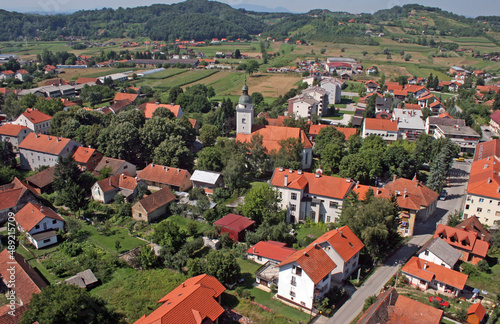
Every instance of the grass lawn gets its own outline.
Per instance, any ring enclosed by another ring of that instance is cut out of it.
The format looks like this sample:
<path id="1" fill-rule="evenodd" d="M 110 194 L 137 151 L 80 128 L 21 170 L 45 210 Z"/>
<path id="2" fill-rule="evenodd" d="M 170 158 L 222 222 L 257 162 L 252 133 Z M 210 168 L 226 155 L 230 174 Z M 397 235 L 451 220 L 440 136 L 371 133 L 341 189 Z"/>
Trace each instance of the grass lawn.
<path id="1" fill-rule="evenodd" d="M 339 113 L 342 114 L 347 114 L 354 115 L 355 111 L 345 110 L 339 110 Z"/>
<path id="2" fill-rule="evenodd" d="M 186 276 L 180 274 L 168 269 L 143 270 L 141 271 L 130 268 L 119 268 L 113 275 L 112 279 L 106 283 L 92 290 L 91 294 L 102 298 L 113 307 L 118 312 L 128 318 L 128 322 L 132 323 L 145 314 L 149 314 L 159 306 L 158 301 L 185 280 Z"/>
<path id="3" fill-rule="evenodd" d="M 343 113 L 342 115 L 332 116 L 326 117 L 322 117 L 323 119 L 336 120 L 342 120 L 343 118 Z"/>
<path id="4" fill-rule="evenodd" d="M 61 280 L 57 277 L 49 272 L 42 264 L 37 262 L 30 253 L 25 250 L 22 246 L 18 246 L 17 250 L 15 251 L 24 257 L 28 262 L 32 268 L 44 277 L 50 283 L 54 283 Z"/>
<path id="5" fill-rule="evenodd" d="M 111 253 L 116 253 L 115 244 L 116 240 L 120 241 L 121 247 L 118 252 L 122 253 L 138 247 L 142 246 L 147 243 L 135 237 L 130 236 L 127 229 L 115 227 L 112 229 L 116 232 L 112 235 L 106 236 L 99 233 L 95 226 L 87 225 L 85 224 L 83 227 L 90 232 L 89 240 L 105 250 Z"/>
<path id="6" fill-rule="evenodd" d="M 176 215 L 168 217 L 168 220 L 173 222 L 179 226 L 182 231 L 187 232 L 188 226 L 191 223 L 195 223 L 197 226 L 197 232 L 200 234 L 204 233 L 206 230 L 210 228 L 210 225 L 205 223 L 201 223 L 193 220 L 188 219 L 184 217 Z"/>
<path id="7" fill-rule="evenodd" d="M 297 241 L 299 242 L 303 240 L 304 238 L 309 237 L 313 240 L 317 238 L 327 232 L 327 228 L 325 223 L 318 223 L 316 224 L 311 224 L 310 226 L 306 226 L 309 224 L 301 224 L 300 227 L 296 228 L 297 236 Z"/>
<path id="8" fill-rule="evenodd" d="M 467 285 L 476 288 L 483 290 L 490 292 L 488 293 L 500 294 L 500 264 L 498 264 L 498 260 L 500 257 L 500 251 L 493 248 L 488 252 L 487 260 L 490 267 L 491 273 L 479 272 L 478 271 L 478 275 L 470 275 L 467 281 Z"/>

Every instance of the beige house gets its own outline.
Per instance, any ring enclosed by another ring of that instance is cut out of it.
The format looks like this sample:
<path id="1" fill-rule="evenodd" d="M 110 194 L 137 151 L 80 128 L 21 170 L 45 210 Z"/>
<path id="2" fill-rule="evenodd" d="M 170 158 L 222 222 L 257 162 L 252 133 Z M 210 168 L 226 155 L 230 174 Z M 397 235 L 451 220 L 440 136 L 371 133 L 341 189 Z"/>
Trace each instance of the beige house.
<path id="1" fill-rule="evenodd" d="M 176 199 L 172 192 L 169 188 L 164 188 L 142 199 L 132 206 L 132 216 L 134 220 L 150 222 L 165 214 L 167 209 L 168 205 Z"/>
<path id="2" fill-rule="evenodd" d="M 12 124 L 5 124 L 0 127 L 0 141 L 5 141 L 10 142 L 15 150 L 17 150 L 20 144 L 32 130 L 25 126 Z"/>
<path id="3" fill-rule="evenodd" d="M 149 189 L 155 189 L 170 188 L 176 191 L 185 191 L 192 187 L 191 174 L 187 170 L 159 165 L 151 164 L 147 166 L 137 174 L 137 178 L 142 180 L 147 185 Z"/>

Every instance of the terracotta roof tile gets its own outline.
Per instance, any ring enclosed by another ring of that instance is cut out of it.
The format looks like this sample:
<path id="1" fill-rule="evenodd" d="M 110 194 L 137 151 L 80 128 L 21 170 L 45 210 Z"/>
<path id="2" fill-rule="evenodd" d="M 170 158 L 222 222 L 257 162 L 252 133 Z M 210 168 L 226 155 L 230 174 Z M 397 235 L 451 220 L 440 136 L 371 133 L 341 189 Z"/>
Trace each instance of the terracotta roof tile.
<path id="1" fill-rule="evenodd" d="M 0 127 L 0 135 L 9 136 L 18 136 L 20 132 L 26 129 L 28 129 L 28 127 L 20 125 L 10 124 L 5 124 L 1 126 Z"/>
<path id="2" fill-rule="evenodd" d="M 29 304 L 33 294 L 39 294 L 42 288 L 48 286 L 45 282 L 20 254 L 14 252 L 12 258 L 8 251 L 5 248 L 0 254 L 0 275 L 4 278 L 10 278 L 10 274 L 8 270 L 9 266 L 15 266 L 16 270 L 16 294 L 23 304 Z"/>
<path id="3" fill-rule="evenodd" d="M 465 284 L 468 278 L 468 275 L 459 272 L 431 262 L 428 262 L 415 256 L 408 261 L 408 263 L 400 270 L 404 273 L 411 275 L 429 282 L 434 279 L 438 281 L 459 289 L 462 290 L 465 286 Z"/>
<path id="4" fill-rule="evenodd" d="M 314 173 L 303 172 L 300 174 L 295 170 L 283 169 L 281 172 L 279 168 L 276 168 L 271 179 L 271 184 L 275 187 L 284 187 L 285 176 L 287 176 L 287 186 L 296 189 L 303 190 L 307 185 L 307 192 L 310 194 L 341 199 L 342 199 L 347 195 L 354 183 L 355 182 L 347 182 L 348 179 L 322 175 L 318 177 Z"/>
<path id="5" fill-rule="evenodd" d="M 327 254 L 323 250 L 319 245 L 312 244 L 305 248 L 296 252 L 295 252 L 278 265 L 280 267 L 291 263 L 296 262 L 314 283 L 314 285 L 318 283 L 332 271 L 337 267 L 337 266 Z"/>
<path id="6" fill-rule="evenodd" d="M 438 194 L 427 187 L 415 178 L 411 180 L 403 178 L 399 178 L 386 184 L 384 187 L 392 192 L 400 191 L 399 192 L 404 194 L 405 188 L 408 194 L 417 196 L 421 198 L 421 202 L 422 206 L 428 207 L 430 205 L 435 201 L 436 201 L 439 196 Z"/>
<path id="7" fill-rule="evenodd" d="M 489 242 L 491 237 L 491 235 L 484 227 L 476 216 L 471 216 L 456 226 L 455 227 L 455 228 L 464 230 L 469 232 L 473 232 L 477 233 L 478 237 L 478 239 L 485 240 L 483 241 Z"/>
<path id="8" fill-rule="evenodd" d="M 255 221 L 251 220 L 246 217 L 243 216 L 230 213 L 215 222 L 214 221 L 214 225 L 220 226 L 235 230 L 235 231 L 240 232 L 255 224 Z"/>
<path id="9" fill-rule="evenodd" d="M 15 220 L 24 230 L 29 232 L 34 227 L 45 218 L 50 218 L 55 220 L 59 220 L 64 222 L 64 219 L 50 208 L 37 204 L 29 203 L 17 212 L 15 216 Z"/>
<path id="10" fill-rule="evenodd" d="M 19 146 L 19 149 L 23 149 L 46 153 L 54 155 L 58 155 L 63 153 L 63 149 L 73 140 L 65 138 L 33 133 L 29 133 Z"/>
<path id="11" fill-rule="evenodd" d="M 171 186 L 175 186 L 179 187 L 182 183 L 184 179 L 190 179 L 191 175 L 187 170 L 169 167 L 164 166 L 160 165 L 150 164 L 137 174 L 138 178 L 143 180 L 155 182 L 165 184 Z"/>
<path id="12" fill-rule="evenodd" d="M 281 140 L 285 140 L 289 138 L 293 138 L 298 139 L 304 144 L 304 148 L 312 148 L 312 144 L 306 135 L 304 131 L 299 128 L 291 127 L 286 127 L 263 125 L 265 126 L 254 126 L 251 134 L 243 134 L 241 133 L 237 134 L 236 140 L 243 143 L 250 142 L 253 135 L 256 134 L 263 136 L 263 145 L 268 153 L 274 151 L 278 152 L 281 147 L 279 143 Z"/>
<path id="13" fill-rule="evenodd" d="M 76 81 L 75 83 L 78 84 L 83 84 L 92 82 L 96 82 L 96 83 L 100 80 L 97 78 L 91 78 L 83 77 L 79 77 Z"/>
<path id="14" fill-rule="evenodd" d="M 131 103 L 135 101 L 137 99 L 138 95 L 138 94 L 125 93 L 117 92 L 114 98 L 115 103 L 116 101 L 129 100 L 130 100 Z"/>
<path id="15" fill-rule="evenodd" d="M 471 252 L 471 253 L 485 258 L 490 244 L 477 238 L 477 233 L 473 232 L 466 231 L 461 229 L 455 228 L 441 224 L 439 224 L 436 229 L 434 234 L 434 238 L 440 237 L 446 242 L 452 246 L 457 248 Z"/>
<path id="16" fill-rule="evenodd" d="M 269 259 L 279 261 L 283 261 L 292 254 L 298 250 L 294 250 L 296 249 L 286 247 L 284 243 L 273 241 L 261 241 L 256 244 L 248 249 L 246 253 L 263 257 Z"/>
<path id="17" fill-rule="evenodd" d="M 488 158 L 488 157 L 493 156 L 500 157 L 500 139 L 496 139 L 477 144 L 474 157 L 474 161 L 476 161 Z M 500 111 L 497 112 L 491 115 L 493 117 L 495 114 L 500 112 Z M 500 122 L 500 113 L 499 116 L 499 124 Z"/>
<path id="18" fill-rule="evenodd" d="M 341 127 L 337 127 L 329 125 L 311 125 L 309 130 L 309 134 L 312 135 L 318 135 L 321 129 L 329 127 L 333 127 L 345 135 L 345 139 L 347 140 L 348 139 L 352 136 L 356 134 L 357 130 L 356 128 Z"/>
<path id="19" fill-rule="evenodd" d="M 393 120 L 385 119 L 369 118 L 365 118 L 365 129 L 368 130 L 377 130 L 392 131 L 397 132 L 398 128 L 398 122 Z"/>
<path id="20" fill-rule="evenodd" d="M 38 195 L 35 189 L 15 178 L 11 183 L 0 186 L 0 210 L 4 210 L 15 207 L 19 201 L 28 191 L 32 193 L 36 196 Z"/>
<path id="21" fill-rule="evenodd" d="M 481 160 L 474 161 L 471 166 L 470 174 L 467 189 L 467 193 L 487 197 L 491 197 L 496 199 L 500 199 L 500 193 L 498 188 L 500 187 L 500 176 L 498 173 L 500 170 L 500 163 L 493 157 L 488 157 Z"/>
<path id="22" fill-rule="evenodd" d="M 131 191 L 135 190 L 138 185 L 140 185 L 140 180 L 130 176 L 127 172 L 115 175 L 99 181 L 97 181 L 98 186 L 104 191 L 102 192 L 107 192 L 113 190 L 117 188 L 122 189 L 126 189 Z"/>
<path id="23" fill-rule="evenodd" d="M 108 157 L 103 157 L 96 167 L 94 171 L 99 171 L 106 167 L 112 168 L 111 169 L 111 174 L 116 174 L 121 167 L 126 163 L 128 163 L 127 161 Z"/>
<path id="24" fill-rule="evenodd" d="M 467 315 L 475 314 L 478 318 L 480 322 L 484 317 L 486 313 L 486 309 L 482 305 L 480 302 L 470 306 L 467 312 Z"/>
<path id="25" fill-rule="evenodd" d="M 167 109 L 171 111 L 175 116 L 175 117 L 179 117 L 179 112 L 180 114 L 181 109 L 180 105 L 166 104 L 161 104 L 153 102 L 150 102 L 145 104 L 144 109 L 145 118 L 148 119 L 152 118 L 154 112 L 160 107 L 166 108 Z"/>
<path id="26" fill-rule="evenodd" d="M 52 119 L 52 117 L 35 109 L 27 108 L 27 110 L 23 113 L 21 114 L 23 115 L 29 120 L 35 124 L 36 124 L 47 121 Z"/>
<path id="27" fill-rule="evenodd" d="M 27 182 L 37 187 L 38 188 L 42 188 L 54 182 L 54 174 L 55 166 L 46 169 L 31 176 L 26 179 Z"/>
<path id="28" fill-rule="evenodd" d="M 171 202 L 175 200 L 175 195 L 171 192 L 170 188 L 166 187 L 138 201 L 137 204 L 140 204 L 146 211 L 146 212 L 150 213 L 161 207 L 162 207 Z"/>
<path id="29" fill-rule="evenodd" d="M 358 253 L 364 246 L 360 239 L 352 232 L 348 226 L 343 226 L 339 228 L 328 232 L 324 234 L 310 244 L 314 245 L 316 243 L 320 244 L 324 242 L 328 242 L 337 253 L 341 256 L 344 261 L 348 261 Z"/>
<path id="30" fill-rule="evenodd" d="M 78 147 L 75 151 L 73 155 L 73 159 L 78 163 L 84 163 L 84 164 L 88 163 L 95 154 L 99 153 L 96 149 L 84 147 Z"/>
<path id="31" fill-rule="evenodd" d="M 214 323 L 224 311 L 224 310 L 216 300 L 225 290 L 224 286 L 213 277 L 205 274 L 185 280 L 184 283 L 158 301 L 163 304 L 149 315 L 145 315 L 135 322 L 135 324 L 149 324 L 172 323 L 195 324 L 205 323 L 206 318 Z"/>

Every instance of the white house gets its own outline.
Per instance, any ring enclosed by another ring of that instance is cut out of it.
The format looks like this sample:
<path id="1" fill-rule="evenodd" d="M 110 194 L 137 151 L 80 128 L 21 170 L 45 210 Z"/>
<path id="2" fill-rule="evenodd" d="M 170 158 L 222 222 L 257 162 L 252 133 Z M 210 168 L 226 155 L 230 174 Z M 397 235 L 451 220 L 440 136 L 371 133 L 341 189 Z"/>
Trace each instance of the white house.
<path id="1" fill-rule="evenodd" d="M 297 223 L 309 218 L 316 222 L 323 222 L 328 223 L 337 221 L 345 198 L 354 185 L 354 183 L 348 179 L 322 175 L 319 171 L 317 174 L 290 169 L 276 168 L 270 181 L 272 186 L 278 190 L 281 199 L 280 206 L 286 210 L 286 220 L 290 223 Z"/>
<path id="2" fill-rule="evenodd" d="M 51 167 L 57 165 L 59 155 L 64 158 L 69 154 L 72 155 L 77 146 L 81 146 L 82 145 L 70 139 L 34 133 L 29 133 L 19 146 L 19 150 L 21 161 L 21 168 L 29 170 L 35 170 L 43 166 L 47 166 Z"/>
<path id="3" fill-rule="evenodd" d="M 279 281 L 277 297 L 288 302 L 307 309 L 312 309 L 314 301 L 323 297 L 325 293 L 329 291 L 331 286 L 331 273 L 337 266 L 322 248 L 319 245 L 315 244 L 307 247 L 294 253 L 278 265 L 279 267 Z"/>
<path id="4" fill-rule="evenodd" d="M 0 127 L 0 141 L 6 141 L 10 142 L 15 150 L 17 150 L 20 144 L 32 130 L 25 126 L 10 124 L 5 124 Z"/>
<path id="5" fill-rule="evenodd" d="M 365 138 L 372 134 L 378 136 L 382 137 L 383 140 L 387 143 L 393 142 L 398 140 L 399 136 L 398 129 L 398 122 L 393 120 L 386 119 L 372 118 L 365 118 L 363 125 L 362 134 L 362 138 Z"/>
<path id="6" fill-rule="evenodd" d="M 64 219 L 50 208 L 36 204 L 30 202 L 15 214 L 15 219 L 19 231 L 25 233 L 29 241 L 38 249 L 57 243 L 57 230 L 64 230 Z"/>
<path id="7" fill-rule="evenodd" d="M 342 102 L 341 101 L 341 90 L 344 83 L 345 82 L 339 79 L 330 77 L 325 77 L 327 78 L 323 78 L 320 82 L 320 87 L 326 90 L 329 94 L 329 103 L 333 104 Z"/>
<path id="8" fill-rule="evenodd" d="M 218 188 L 223 188 L 224 186 L 223 178 L 221 173 L 217 172 L 204 171 L 200 170 L 195 170 L 190 179 L 192 182 L 194 188 L 199 187 L 203 188 L 205 192 L 209 194 L 213 194 L 214 190 Z"/>
<path id="9" fill-rule="evenodd" d="M 97 173 L 106 168 L 110 169 L 110 175 L 114 175 L 121 174 L 127 172 L 129 175 L 134 176 L 137 174 L 135 165 L 124 160 L 116 159 L 108 157 L 103 157 L 94 169 Z"/>
<path id="10" fill-rule="evenodd" d="M 131 200 L 137 195 L 139 186 L 147 186 L 144 182 L 136 177 L 132 177 L 127 174 L 129 173 L 115 175 L 105 179 L 98 181 L 93 185 L 91 190 L 93 199 L 105 203 L 107 203 L 113 200 L 117 194 L 122 194 L 126 199 Z"/>
<path id="11" fill-rule="evenodd" d="M 331 273 L 331 280 L 339 283 L 345 280 L 358 268 L 360 251 L 365 246 L 358 237 L 353 233 L 349 227 L 344 226 L 337 229 L 327 232 L 310 244 L 314 245 L 317 244 L 325 251 L 330 258 L 337 266 Z"/>
<path id="12" fill-rule="evenodd" d="M 434 263 L 450 269 L 453 269 L 460 258 L 462 254 L 454 248 L 448 244 L 441 238 L 437 237 L 428 242 L 419 250 L 417 254 L 420 259 Z"/>
<path id="13" fill-rule="evenodd" d="M 50 124 L 52 117 L 35 109 L 29 108 L 24 112 L 13 122 L 13 124 L 25 126 L 29 128 L 34 132 L 44 134 L 49 134 Z"/>
<path id="14" fill-rule="evenodd" d="M 277 264 L 283 261 L 292 254 L 298 250 L 286 247 L 285 243 L 273 241 L 261 241 L 246 250 L 248 259 L 260 264 L 264 264 L 268 262 L 273 262 Z"/>
<path id="15" fill-rule="evenodd" d="M 322 108 L 320 111 L 320 101 L 319 101 L 308 95 L 302 94 L 289 99 L 288 102 L 288 112 L 289 116 L 294 116 L 298 118 L 299 117 L 311 119 L 313 114 L 317 114 L 318 115 L 322 114 Z"/>
<path id="16" fill-rule="evenodd" d="M 317 114 L 321 117 L 327 108 L 328 108 L 329 104 L 329 92 L 325 89 L 321 87 L 315 86 L 314 86 L 302 90 L 301 94 L 307 95 L 319 102 L 318 105 L 318 109 Z"/>
<path id="17" fill-rule="evenodd" d="M 393 119 L 397 122 L 398 132 L 398 136 L 403 139 L 414 140 L 421 134 L 425 132 L 425 125 L 422 119 L 422 110 L 407 109 L 395 108 L 393 111 Z"/>
<path id="18" fill-rule="evenodd" d="M 436 125 L 436 129 L 434 131 L 434 138 L 438 139 L 444 137 L 449 139 L 460 147 L 460 151 L 463 152 L 474 153 L 475 149 L 481 138 L 481 136 L 475 130 L 468 126 L 460 126 L 456 125 L 452 126 L 440 125 Z"/>

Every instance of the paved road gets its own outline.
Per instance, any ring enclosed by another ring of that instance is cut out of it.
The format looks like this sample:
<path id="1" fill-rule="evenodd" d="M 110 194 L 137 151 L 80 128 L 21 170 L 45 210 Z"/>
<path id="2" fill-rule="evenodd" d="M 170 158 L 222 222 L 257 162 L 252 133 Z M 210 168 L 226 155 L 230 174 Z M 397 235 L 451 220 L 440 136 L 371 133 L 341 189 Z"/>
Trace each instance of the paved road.
<path id="1" fill-rule="evenodd" d="M 338 310 L 332 318 L 327 318 L 323 316 L 318 317 L 314 322 L 316 324 L 349 324 L 361 312 L 366 298 L 373 295 L 378 295 L 385 284 L 410 257 L 424 244 L 431 238 L 438 223 L 447 223 L 447 216 L 450 211 L 458 210 L 462 207 L 472 159 L 464 162 L 455 162 L 450 172 L 450 184 L 446 189 L 448 193 L 447 199 L 443 201 L 439 200 L 437 205 L 437 209 L 433 216 L 425 223 L 417 223 L 415 227 L 415 233 L 412 239 L 408 243 L 403 246 L 369 277 L 363 285 L 353 293 L 349 300 Z"/>

